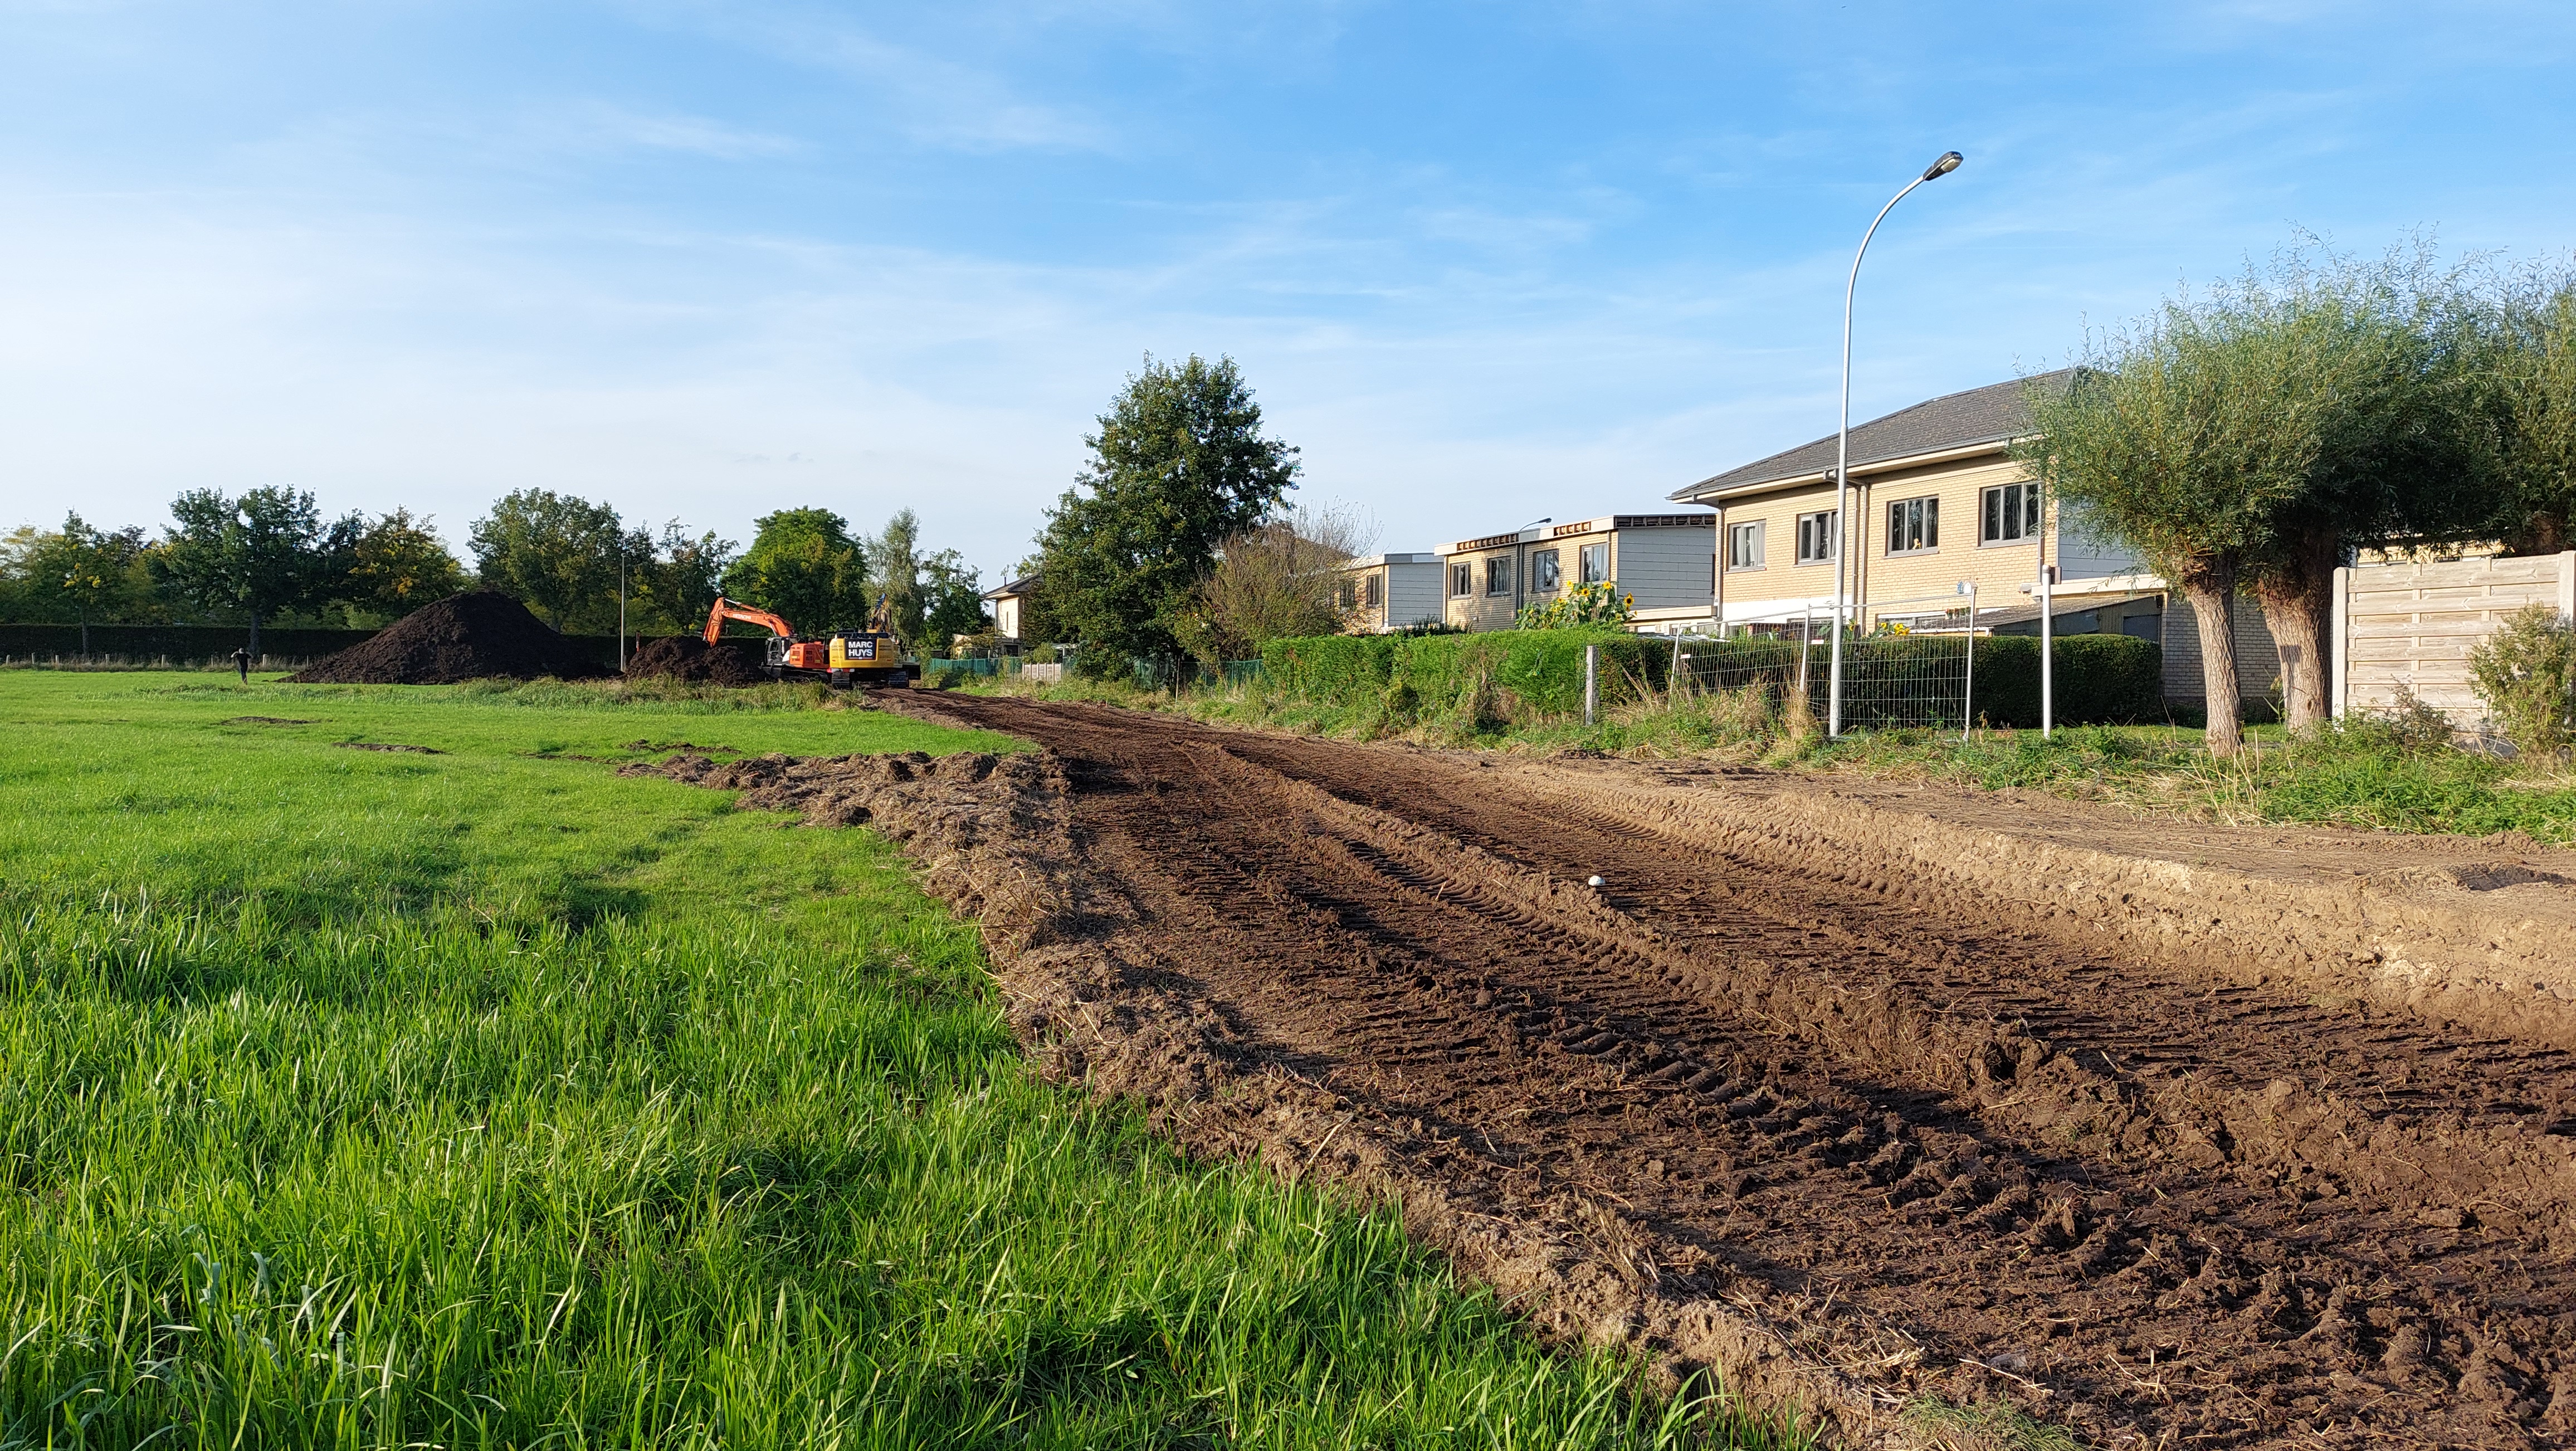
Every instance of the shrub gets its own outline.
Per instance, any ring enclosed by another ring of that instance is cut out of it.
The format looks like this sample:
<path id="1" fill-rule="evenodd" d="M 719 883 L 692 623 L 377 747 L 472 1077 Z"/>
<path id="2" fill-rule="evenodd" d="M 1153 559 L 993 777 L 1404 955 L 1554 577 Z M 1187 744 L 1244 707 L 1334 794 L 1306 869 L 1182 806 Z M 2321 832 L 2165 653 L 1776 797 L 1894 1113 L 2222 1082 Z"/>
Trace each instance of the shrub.
<path id="1" fill-rule="evenodd" d="M 2576 627 L 2549 605 L 2533 604 L 2507 618 L 2500 630 L 2475 646 L 2470 655 L 2470 672 L 2478 697 L 2519 752 L 2552 755 L 2566 748 L 2576 731 L 2571 725 L 2571 709 L 2576 709 Z"/>
<path id="2" fill-rule="evenodd" d="M 2155 642 L 2118 634 L 2081 634 L 2054 638 L 2054 720 L 2059 725 L 2131 723 L 2164 717 L 2161 647 Z M 2040 724 L 2039 640 L 2036 636 L 1990 636 L 1978 640 L 1972 708 L 1977 716 L 1996 726 L 2035 727 Z M 1913 637 L 1928 643 L 1932 637 Z"/>

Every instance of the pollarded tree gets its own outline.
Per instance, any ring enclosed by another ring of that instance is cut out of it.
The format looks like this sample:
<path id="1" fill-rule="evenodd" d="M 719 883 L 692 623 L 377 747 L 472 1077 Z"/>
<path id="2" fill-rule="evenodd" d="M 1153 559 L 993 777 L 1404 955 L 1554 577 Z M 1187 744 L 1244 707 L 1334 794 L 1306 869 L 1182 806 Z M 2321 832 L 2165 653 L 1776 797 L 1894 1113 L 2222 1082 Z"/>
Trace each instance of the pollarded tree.
<path id="1" fill-rule="evenodd" d="M 2576 546 L 2576 274 L 2560 267 L 2530 271 L 2507 281 L 2491 314 L 2488 378 L 2499 432 L 2499 508 L 2493 531 L 2516 554 L 2553 553 Z"/>
<path id="2" fill-rule="evenodd" d="M 1185 656 L 1182 635 L 1222 542 L 1265 522 L 1294 486 L 1297 449 L 1261 433 L 1261 411 L 1230 357 L 1211 364 L 1194 355 L 1178 365 L 1146 359 L 1086 440 L 1092 459 L 1050 513 L 1040 540 L 1044 586 L 1054 617 L 1083 645 L 1082 663 L 1115 669 L 1121 657 L 1147 657 L 1176 667 Z"/>
<path id="3" fill-rule="evenodd" d="M 633 561 L 651 555 L 650 536 L 628 532 L 614 508 L 540 488 L 512 492 L 494 503 L 489 515 L 472 523 L 468 538 L 484 587 L 501 590 L 536 610 L 557 630 L 607 624 L 614 616 L 621 560 Z"/>
<path id="4" fill-rule="evenodd" d="M 2271 348 L 2244 345 L 2191 308 L 2173 302 L 2157 315 L 2096 345 L 2063 387 L 2030 389 L 2034 433 L 2017 449 L 2061 502 L 2082 514 L 2088 526 L 2131 543 L 2185 597 L 2199 622 L 2209 750 L 2229 756 L 2242 746 L 2241 707 L 2233 642 L 2233 608 L 2246 555 L 2264 542 L 2268 513 L 2299 489 L 2308 459 L 2285 439 L 2269 406 L 2299 362 Z"/>
<path id="5" fill-rule="evenodd" d="M 2251 276 L 2219 298 L 2240 346 L 2261 347 L 2260 333 L 2281 353 L 2306 360 L 2271 404 L 2283 437 L 2306 462 L 2299 488 L 2275 502 L 2243 571 L 2283 660 L 2286 719 L 2294 729 L 2322 724 L 2330 715 L 2324 647 L 2330 622 L 2334 571 L 2355 547 L 2451 542 L 2478 531 L 2494 513 L 2488 430 L 2482 425 L 2478 313 L 2459 274 L 2435 270 L 2429 249 L 2418 246 L 2366 264 L 2332 256 L 2289 255 L 2260 280 Z"/>
<path id="6" fill-rule="evenodd" d="M 319 516 L 312 493 L 264 486 L 231 500 L 215 489 L 190 490 L 172 501 L 173 527 L 147 558 L 154 581 L 197 609 L 245 616 L 249 627 L 248 652 L 257 657 L 261 624 L 279 614 L 317 604 L 333 596 L 347 576 L 363 523 L 355 513 L 326 525 Z"/>

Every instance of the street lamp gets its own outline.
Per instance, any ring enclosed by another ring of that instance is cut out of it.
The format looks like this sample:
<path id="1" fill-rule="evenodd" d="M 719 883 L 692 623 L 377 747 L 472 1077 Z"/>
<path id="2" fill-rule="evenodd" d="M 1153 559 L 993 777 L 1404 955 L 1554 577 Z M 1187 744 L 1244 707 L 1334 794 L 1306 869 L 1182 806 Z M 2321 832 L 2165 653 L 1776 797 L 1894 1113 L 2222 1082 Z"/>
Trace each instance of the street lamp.
<path id="1" fill-rule="evenodd" d="M 1884 206 L 1864 234 L 1847 282 L 1845 322 L 1843 332 L 1841 396 L 1836 469 L 1836 508 L 1832 516 L 1832 548 L 1836 566 L 1833 621 L 1829 674 L 1828 736 L 1839 736 L 1841 728 L 1843 692 L 1843 645 L 1846 587 L 1852 557 L 1846 546 L 1847 526 L 1849 403 L 1851 368 L 1851 339 L 1853 303 L 1860 264 L 1875 230 L 1892 208 L 1915 188 L 1958 168 L 1964 157 L 1954 150 L 1946 151 Z"/>

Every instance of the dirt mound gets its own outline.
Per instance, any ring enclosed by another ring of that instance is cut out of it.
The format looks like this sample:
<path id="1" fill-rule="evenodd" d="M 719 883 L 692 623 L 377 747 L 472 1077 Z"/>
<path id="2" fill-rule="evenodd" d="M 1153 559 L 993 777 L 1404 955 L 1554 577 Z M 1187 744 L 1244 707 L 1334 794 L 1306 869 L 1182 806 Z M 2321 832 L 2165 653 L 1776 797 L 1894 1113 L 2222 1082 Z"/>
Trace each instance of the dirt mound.
<path id="1" fill-rule="evenodd" d="M 728 642 L 710 648 L 699 636 L 677 636 L 648 640 L 629 657 L 625 673 L 629 679 L 658 677 L 735 686 L 758 684 L 768 679 L 766 672 L 743 652 Z"/>
<path id="2" fill-rule="evenodd" d="M 448 684 L 486 677 L 583 679 L 615 673 L 534 617 L 521 603 L 495 591 L 477 591 L 456 595 L 422 608 L 360 644 L 319 661 L 287 678 L 294 683 L 363 683 Z"/>

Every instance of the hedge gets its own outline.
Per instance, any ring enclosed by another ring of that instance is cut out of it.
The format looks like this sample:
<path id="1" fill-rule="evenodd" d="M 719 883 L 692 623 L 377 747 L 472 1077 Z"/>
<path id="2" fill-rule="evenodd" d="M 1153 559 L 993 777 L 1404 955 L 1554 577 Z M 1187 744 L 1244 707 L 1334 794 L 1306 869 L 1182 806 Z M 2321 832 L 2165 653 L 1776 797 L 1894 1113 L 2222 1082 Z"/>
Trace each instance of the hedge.
<path id="1" fill-rule="evenodd" d="M 247 625 L 118 625 L 94 624 L 89 627 L 89 653 L 93 658 L 131 662 L 167 661 L 182 664 L 224 661 L 248 640 Z M 375 631 L 263 626 L 261 640 L 263 661 L 315 661 L 371 638 Z M 0 624 L 0 660 L 77 660 L 82 654 L 82 630 L 77 624 Z M 574 635 L 566 638 L 607 665 L 616 659 L 616 637 Z M 647 637 L 629 636 L 630 649 Z"/>
<path id="2" fill-rule="evenodd" d="M 1600 687 L 1603 704 L 1622 703 L 1665 688 L 1672 650 L 1670 638 L 1622 632 L 1508 630 L 1469 635 L 1308 637 L 1273 641 L 1263 652 L 1264 675 L 1285 692 L 1317 702 L 1351 707 L 1386 699 L 1400 686 L 1409 686 L 1415 709 L 1441 711 L 1457 706 L 1481 677 L 1537 711 L 1566 715 L 1581 709 L 1583 647 L 1601 646 Z M 2162 717 L 2161 650 L 2155 643 L 2124 635 L 2062 636 L 2055 641 L 2055 717 L 2059 724 L 2121 723 Z M 2038 639 L 2026 636 L 1988 636 L 1976 641 L 1973 711 L 1995 726 L 2037 726 L 2039 716 Z M 1873 683 L 1955 670 L 1961 648 L 1958 636 L 1918 635 L 1851 640 L 1845 654 L 1847 724 L 1872 725 L 1859 701 L 1879 694 Z M 1685 641 L 1695 675 L 1741 680 L 1757 672 L 1794 678 L 1800 646 L 1766 638 Z M 1810 660 L 1810 691 L 1819 718 L 1824 714 L 1825 653 L 1820 645 Z"/>

